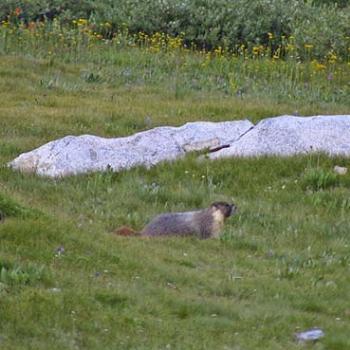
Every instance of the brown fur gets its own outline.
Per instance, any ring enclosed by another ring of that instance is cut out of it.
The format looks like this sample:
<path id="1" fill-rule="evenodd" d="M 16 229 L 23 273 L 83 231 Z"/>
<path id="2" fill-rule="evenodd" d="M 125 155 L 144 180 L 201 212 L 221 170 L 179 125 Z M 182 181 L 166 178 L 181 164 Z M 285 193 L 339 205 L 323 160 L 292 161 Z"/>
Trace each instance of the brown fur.
<path id="1" fill-rule="evenodd" d="M 117 235 L 124 236 L 135 236 L 140 235 L 140 233 L 126 226 L 122 226 L 114 231 L 113 233 Z"/>
<path id="2" fill-rule="evenodd" d="M 214 237 L 219 237 L 225 220 L 235 212 L 237 208 L 234 204 L 229 204 L 225 202 L 213 202 L 209 208 L 195 211 L 187 212 L 167 213 L 158 215 L 139 233 L 125 226 L 114 231 L 115 234 L 124 236 L 139 235 L 148 237 L 167 236 L 195 236 L 202 239 Z"/>

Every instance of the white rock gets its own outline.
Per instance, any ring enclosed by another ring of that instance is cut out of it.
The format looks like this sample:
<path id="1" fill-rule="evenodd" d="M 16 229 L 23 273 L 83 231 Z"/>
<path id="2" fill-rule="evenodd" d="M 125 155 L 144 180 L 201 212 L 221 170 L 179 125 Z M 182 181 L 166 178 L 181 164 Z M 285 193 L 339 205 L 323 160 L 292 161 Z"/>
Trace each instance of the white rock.
<path id="1" fill-rule="evenodd" d="M 296 339 L 300 342 L 315 341 L 325 336 L 325 334 L 322 329 L 316 328 L 301 332 L 295 334 Z"/>
<path id="2" fill-rule="evenodd" d="M 48 143 L 30 152 L 22 154 L 10 163 L 9 166 L 24 172 L 34 173 L 45 176 L 58 177 L 82 173 L 111 169 L 117 171 L 130 168 L 139 165 L 149 167 L 165 160 L 173 160 L 184 155 L 186 146 L 193 144 L 197 147 L 202 144 L 204 148 L 214 139 L 218 139 L 221 144 L 231 143 L 237 140 L 243 134 L 253 127 L 252 123 L 246 120 L 216 123 L 210 122 L 198 122 L 188 123 L 180 127 L 160 127 L 125 137 L 112 139 L 108 139 L 90 135 L 74 136 L 68 136 Z"/>
<path id="3" fill-rule="evenodd" d="M 302 154 L 314 152 L 323 152 L 329 155 L 337 155 L 350 156 L 350 115 L 341 115 L 337 116 L 324 116 L 306 117 L 284 116 L 262 120 L 257 125 L 229 147 L 212 154 L 209 157 L 213 159 L 225 157 L 240 157 L 270 155 L 289 156 L 297 154 Z"/>
<path id="4" fill-rule="evenodd" d="M 334 169 L 333 169 L 336 174 L 341 175 L 345 175 L 347 173 L 348 169 L 346 167 L 336 166 L 335 165 Z"/>
<path id="5" fill-rule="evenodd" d="M 326 116 L 306 117 L 284 116 L 262 120 L 255 126 L 247 120 L 241 121 L 232 121 L 215 123 L 211 122 L 198 122 L 188 123 L 180 127 L 159 127 L 126 137 L 109 139 L 89 135 L 75 136 L 67 136 L 61 139 L 50 142 L 32 151 L 21 155 L 8 164 L 12 168 L 45 176 L 58 177 L 96 171 L 103 171 L 107 169 L 118 171 L 140 165 L 150 167 L 164 160 L 173 160 L 183 156 L 186 152 L 208 148 L 219 151 L 210 154 L 208 158 L 237 157 L 271 155 L 288 156 L 316 152 L 323 152 L 330 155 L 350 156 L 350 115 Z M 230 144 L 229 148 L 219 148 L 226 145 Z"/>

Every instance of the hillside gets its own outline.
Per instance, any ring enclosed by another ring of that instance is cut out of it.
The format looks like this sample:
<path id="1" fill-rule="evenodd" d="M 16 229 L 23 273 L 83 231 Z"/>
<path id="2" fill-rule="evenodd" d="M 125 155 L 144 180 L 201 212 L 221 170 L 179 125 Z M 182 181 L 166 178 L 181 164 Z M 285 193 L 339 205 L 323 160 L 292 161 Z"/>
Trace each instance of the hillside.
<path id="1" fill-rule="evenodd" d="M 177 37 L 152 36 L 149 41 L 131 40 L 131 34 L 123 33 L 111 41 L 92 32 L 90 22 L 82 22 L 75 27 L 61 27 L 50 22 L 33 27 L 2 25 L 0 31 L 0 209 L 6 216 L 0 228 L 0 348 L 15 349 L 301 349 L 293 333 L 319 326 L 326 336 L 310 348 L 344 350 L 349 348 L 350 294 L 349 214 L 350 210 L 350 173 L 340 177 L 333 173 L 334 165 L 349 166 L 349 159 L 327 157 L 323 155 L 287 158 L 234 159 L 198 162 L 195 155 L 172 163 L 165 163 L 148 170 L 139 168 L 119 173 L 105 172 L 54 180 L 10 171 L 5 165 L 18 155 L 51 140 L 70 134 L 92 134 L 109 137 L 126 135 L 158 125 L 176 125 L 195 120 L 231 120 L 247 118 L 253 121 L 280 114 L 350 114 L 348 60 L 327 58 L 321 61 L 316 55 L 302 61 L 294 57 L 254 56 L 253 51 L 235 55 L 218 50 L 201 52 L 184 47 Z M 117 237 L 110 233 L 117 227 L 126 225 L 139 229 L 157 213 L 201 208 L 218 199 L 234 200 L 240 211 L 227 222 L 223 236 L 218 240 L 178 239 L 148 239 Z"/>

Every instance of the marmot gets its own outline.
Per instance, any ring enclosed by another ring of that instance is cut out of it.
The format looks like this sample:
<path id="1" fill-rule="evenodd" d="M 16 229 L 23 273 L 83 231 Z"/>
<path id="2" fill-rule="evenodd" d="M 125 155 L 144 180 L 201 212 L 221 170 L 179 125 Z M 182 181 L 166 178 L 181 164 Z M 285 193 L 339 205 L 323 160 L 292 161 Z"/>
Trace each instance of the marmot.
<path id="1" fill-rule="evenodd" d="M 136 235 L 152 237 L 163 236 L 197 236 L 198 238 L 205 239 L 214 237 L 216 238 L 220 236 L 225 219 L 232 215 L 237 211 L 237 207 L 235 205 L 224 202 L 213 202 L 209 208 L 195 211 L 169 213 L 161 214 L 155 217 L 149 224 L 145 226 L 141 232 L 137 232 L 125 226 L 114 231 L 115 234 L 126 236 L 132 235 Z"/>

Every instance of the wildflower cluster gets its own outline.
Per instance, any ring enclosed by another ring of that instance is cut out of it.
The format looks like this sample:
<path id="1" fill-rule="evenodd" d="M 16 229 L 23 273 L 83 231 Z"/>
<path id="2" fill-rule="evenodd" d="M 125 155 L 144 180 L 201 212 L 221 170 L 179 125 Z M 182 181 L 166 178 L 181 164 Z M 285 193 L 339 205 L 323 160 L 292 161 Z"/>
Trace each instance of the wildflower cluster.
<path id="1" fill-rule="evenodd" d="M 17 18 L 21 15 L 21 9 L 16 9 L 8 18 L 0 23 L 0 31 L 2 35 L 0 41 L 0 50 L 5 53 L 11 51 L 34 52 L 44 57 L 69 56 L 73 53 L 76 59 L 86 54 L 86 50 L 98 49 L 101 44 L 113 47 L 138 47 L 155 54 L 162 52 L 168 53 L 191 52 L 196 51 L 202 59 L 202 67 L 208 66 L 212 60 L 223 59 L 263 60 L 273 62 L 282 61 L 310 62 L 311 68 L 315 73 L 330 70 L 330 66 L 344 61 L 349 65 L 350 55 L 350 38 L 346 37 L 348 48 L 346 57 L 339 56 L 333 47 L 321 57 L 316 49 L 316 45 L 310 42 L 301 43 L 292 35 L 288 37 L 284 35 L 278 37 L 270 32 L 266 32 L 267 44 L 254 45 L 238 44 L 233 48 L 218 46 L 210 50 L 198 50 L 195 45 L 185 41 L 185 33 L 174 36 L 164 33 L 156 32 L 152 34 L 141 32 L 132 35 L 125 25 L 121 31 L 114 31 L 113 26 L 110 22 L 94 23 L 82 18 L 72 20 L 70 24 L 63 24 L 57 20 L 25 23 Z"/>
<path id="2" fill-rule="evenodd" d="M 162 51 L 176 51 L 184 48 L 183 33 L 178 36 L 173 37 L 168 34 L 156 32 L 156 33 L 149 35 L 143 32 L 139 32 L 133 36 L 135 43 L 141 47 L 146 48 L 148 51 L 156 53 Z"/>

